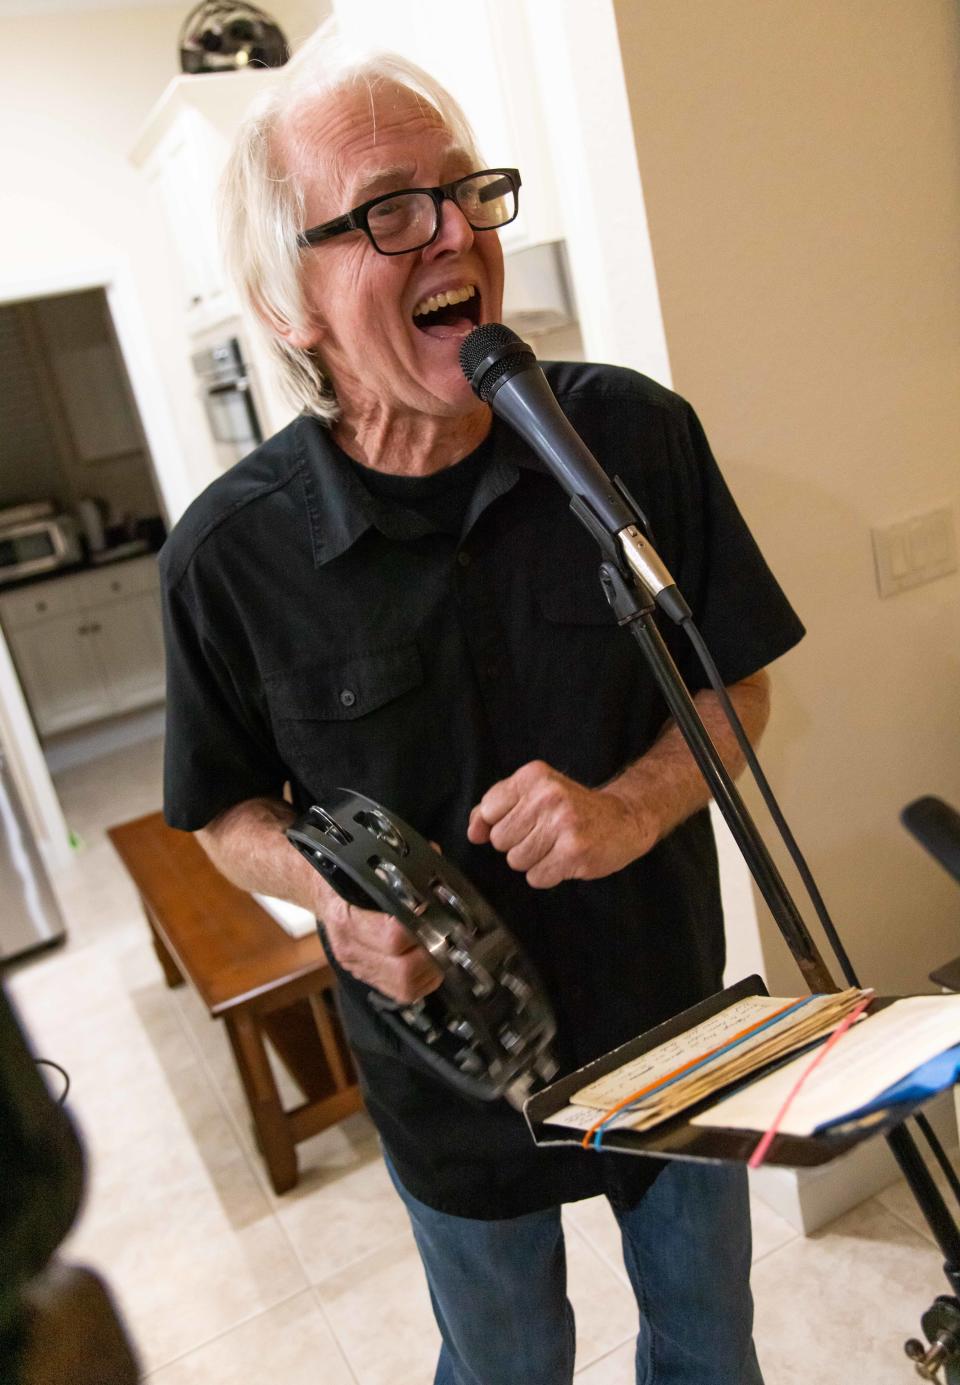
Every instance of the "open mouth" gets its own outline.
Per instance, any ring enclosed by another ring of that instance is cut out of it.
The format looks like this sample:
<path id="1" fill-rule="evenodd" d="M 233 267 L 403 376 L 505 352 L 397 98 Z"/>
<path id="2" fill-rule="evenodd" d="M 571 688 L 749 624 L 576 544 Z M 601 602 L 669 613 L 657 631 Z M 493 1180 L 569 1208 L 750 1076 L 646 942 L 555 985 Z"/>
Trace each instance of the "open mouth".
<path id="1" fill-rule="evenodd" d="M 413 310 L 413 321 L 418 330 L 429 336 L 439 339 L 465 336 L 480 322 L 480 297 L 474 285 L 467 286 L 428 297 L 420 301 Z"/>

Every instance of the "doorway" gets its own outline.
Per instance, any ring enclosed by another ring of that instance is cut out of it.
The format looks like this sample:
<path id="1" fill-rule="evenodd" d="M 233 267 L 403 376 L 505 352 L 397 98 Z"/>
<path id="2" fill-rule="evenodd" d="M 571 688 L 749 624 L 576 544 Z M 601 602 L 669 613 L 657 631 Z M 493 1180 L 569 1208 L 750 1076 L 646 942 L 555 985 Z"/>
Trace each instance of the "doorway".
<path id="1" fill-rule="evenodd" d="M 154 478 L 153 464 L 117 338 L 104 288 L 100 287 L 0 304 L 0 370 L 7 385 L 0 399 L 0 510 L 28 502 L 54 501 L 57 512 L 79 515 L 87 552 L 145 536 L 150 521 L 162 521 L 162 504 Z M 80 508 L 87 499 L 96 504 L 85 520 Z M 102 531 L 90 532 L 98 509 Z"/>
<path id="2" fill-rule="evenodd" d="M 82 563 L 70 572 L 52 574 L 44 583 L 51 595 L 69 579 L 91 579 L 92 588 L 65 592 L 74 617 L 100 595 L 114 601 L 112 625 L 82 616 L 58 625 L 55 641 L 32 640 L 33 652 L 73 666 L 111 663 L 113 702 L 86 702 L 72 730 L 55 711 L 41 732 L 27 702 L 11 629 L 0 627 L 0 745 L 47 865 L 55 872 L 72 861 L 69 835 L 51 775 L 49 762 L 71 763 L 79 740 L 81 758 L 146 735 L 157 735 L 162 725 L 162 654 L 158 595 L 145 576 L 165 531 L 188 498 L 181 453 L 128 267 L 119 264 L 103 269 L 80 269 L 40 282 L 0 285 L 0 349 L 8 382 L 0 448 L 0 509 L 38 496 L 62 514 L 74 516 L 82 542 Z M 84 529 L 77 510 L 84 499 L 95 502 L 87 514 L 102 520 L 102 534 Z M 0 600 L 12 600 L 31 588 L 0 584 Z M 150 670 L 149 645 L 161 662 Z M 125 544 L 128 548 L 122 562 L 113 562 Z M 20 611 L 20 629 L 32 622 Z"/>

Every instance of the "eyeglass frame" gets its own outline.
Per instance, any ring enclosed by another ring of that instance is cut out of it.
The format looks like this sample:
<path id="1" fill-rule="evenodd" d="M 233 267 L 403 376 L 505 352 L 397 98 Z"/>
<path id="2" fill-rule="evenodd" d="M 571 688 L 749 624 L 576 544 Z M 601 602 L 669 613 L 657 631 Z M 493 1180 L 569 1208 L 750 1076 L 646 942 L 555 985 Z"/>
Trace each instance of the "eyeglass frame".
<path id="1" fill-rule="evenodd" d="M 515 204 L 513 216 L 493 227 L 475 225 L 467 219 L 471 229 L 478 231 L 499 229 L 515 220 L 519 212 L 519 190 L 522 184 L 519 170 L 514 168 L 491 168 L 477 170 L 445 184 L 432 187 L 417 187 L 400 189 L 374 197 L 348 212 L 319 225 L 300 232 L 297 238 L 297 245 L 302 248 L 310 247 L 347 232 L 357 230 L 364 232 L 377 253 L 388 256 L 413 253 L 425 248 L 438 238 L 441 227 L 443 201 L 450 200 L 466 216 L 455 197 L 455 189 L 465 182 L 484 174 L 500 174 L 510 178 Z M 411 193 L 426 194 L 432 198 L 435 210 L 435 227 L 431 237 L 419 244 L 404 250 L 386 251 L 378 246 L 368 223 L 369 212 L 380 203 Z"/>

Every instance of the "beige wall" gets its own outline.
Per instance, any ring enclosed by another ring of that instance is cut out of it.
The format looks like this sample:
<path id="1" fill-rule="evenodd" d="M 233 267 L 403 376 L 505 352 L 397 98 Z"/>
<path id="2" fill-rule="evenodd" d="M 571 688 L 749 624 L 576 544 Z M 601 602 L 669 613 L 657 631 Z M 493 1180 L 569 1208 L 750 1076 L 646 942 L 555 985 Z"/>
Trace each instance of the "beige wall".
<path id="1" fill-rule="evenodd" d="M 621 45 L 675 386 L 697 406 L 734 491 L 810 633 L 776 672 L 777 711 L 765 748 L 765 762 L 863 979 L 887 989 L 927 989 L 927 970 L 960 952 L 960 891 L 898 826 L 899 808 L 921 793 L 936 793 L 960 808 L 960 584 L 957 574 L 883 601 L 875 590 L 869 529 L 949 502 L 957 517 L 960 424 L 960 74 L 957 12 L 950 0 L 806 0 L 616 0 Z M 769 923 L 764 946 L 771 983 L 795 985 L 797 974 Z"/>

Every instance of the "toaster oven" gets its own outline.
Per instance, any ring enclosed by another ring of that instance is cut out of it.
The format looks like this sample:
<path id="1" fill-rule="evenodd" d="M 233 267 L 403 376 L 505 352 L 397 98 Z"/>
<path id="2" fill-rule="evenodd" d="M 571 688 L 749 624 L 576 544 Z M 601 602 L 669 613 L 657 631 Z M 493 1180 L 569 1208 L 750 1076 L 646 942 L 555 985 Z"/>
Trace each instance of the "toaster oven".
<path id="1" fill-rule="evenodd" d="M 83 556 L 77 520 L 70 514 L 56 513 L 52 502 L 42 501 L 0 510 L 0 583 L 7 583 L 46 573 L 79 561 Z"/>

